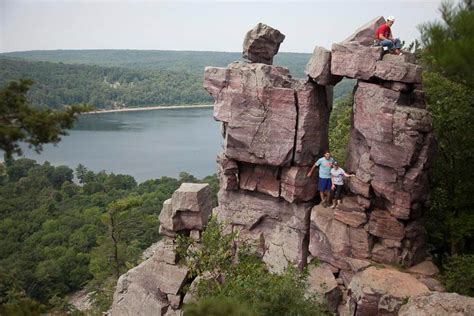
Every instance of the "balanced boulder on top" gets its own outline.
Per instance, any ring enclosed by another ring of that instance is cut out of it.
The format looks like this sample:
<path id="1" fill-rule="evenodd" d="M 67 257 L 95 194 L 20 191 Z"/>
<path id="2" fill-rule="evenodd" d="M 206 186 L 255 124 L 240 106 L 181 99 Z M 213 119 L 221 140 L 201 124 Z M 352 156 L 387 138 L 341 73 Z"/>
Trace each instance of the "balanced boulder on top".
<path id="1" fill-rule="evenodd" d="M 243 45 L 243 58 L 247 59 L 253 62 L 269 64 L 270 66 L 273 62 L 273 58 L 278 52 L 280 44 L 284 41 L 285 36 L 277 30 L 269 26 L 259 22 L 254 28 L 247 33 Z"/>

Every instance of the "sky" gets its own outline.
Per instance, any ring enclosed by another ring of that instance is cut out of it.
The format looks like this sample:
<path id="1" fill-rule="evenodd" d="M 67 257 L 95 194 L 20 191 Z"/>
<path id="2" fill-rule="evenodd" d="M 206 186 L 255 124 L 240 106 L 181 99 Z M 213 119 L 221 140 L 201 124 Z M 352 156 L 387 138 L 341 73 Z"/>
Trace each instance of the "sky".
<path id="1" fill-rule="evenodd" d="M 243 39 L 246 33 L 260 21 L 279 30 L 287 36 L 279 49 L 284 52 L 311 52 L 316 45 L 330 48 L 332 43 L 342 41 L 362 25 L 378 16 L 395 16 L 396 20 L 392 28 L 393 35 L 409 43 L 420 36 L 416 25 L 439 19 L 439 6 L 442 0 L 433 0 L 403 1 L 399 0 L 345 1 L 223 1 L 181 1 L 123 0 L 119 1 L 105 0 L 0 0 L 0 52 L 64 49 L 136 49 L 222 51 L 241 51 Z"/>

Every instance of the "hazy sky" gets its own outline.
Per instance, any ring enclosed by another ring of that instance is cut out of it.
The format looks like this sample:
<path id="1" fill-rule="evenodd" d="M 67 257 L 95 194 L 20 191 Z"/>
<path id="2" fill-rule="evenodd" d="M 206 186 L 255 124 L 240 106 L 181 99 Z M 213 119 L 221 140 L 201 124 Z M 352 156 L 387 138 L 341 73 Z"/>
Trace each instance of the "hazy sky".
<path id="1" fill-rule="evenodd" d="M 31 50 L 70 49 L 138 49 L 240 51 L 245 33 L 260 21 L 280 30 L 286 37 L 279 51 L 292 52 L 311 52 L 316 44 L 330 48 L 331 43 L 341 41 L 353 32 L 356 28 L 377 16 L 395 15 L 396 21 L 392 28 L 394 35 L 409 42 L 420 36 L 416 27 L 421 23 L 439 18 L 438 7 L 442 1 L 402 1 L 398 0 L 362 1 L 307 1 L 301 2 L 279 1 L 142 1 L 124 0 L 120 1 L 62 0 L 51 1 L 39 0 L 0 0 L 0 52 Z"/>

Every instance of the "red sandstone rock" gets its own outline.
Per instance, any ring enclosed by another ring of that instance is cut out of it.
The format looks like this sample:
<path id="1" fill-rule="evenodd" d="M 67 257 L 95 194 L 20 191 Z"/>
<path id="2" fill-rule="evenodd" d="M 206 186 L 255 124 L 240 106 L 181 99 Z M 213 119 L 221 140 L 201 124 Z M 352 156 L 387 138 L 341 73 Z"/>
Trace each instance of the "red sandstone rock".
<path id="1" fill-rule="evenodd" d="M 217 156 L 218 171 L 219 183 L 221 188 L 225 190 L 236 190 L 239 188 L 238 175 L 239 170 L 236 161 L 228 158 L 222 153 Z"/>
<path id="2" fill-rule="evenodd" d="M 341 211 L 350 212 L 365 212 L 366 207 L 365 207 L 359 203 L 357 197 L 347 196 L 349 197 L 344 197 L 344 198 L 337 208 L 341 210 Z"/>
<path id="3" fill-rule="evenodd" d="M 170 304 L 167 299 L 167 294 L 176 295 L 178 294 L 185 282 L 188 272 L 187 268 L 174 265 L 167 263 L 161 255 L 165 250 L 161 251 L 157 250 L 153 256 L 121 276 L 118 281 L 111 310 L 111 315 L 128 315 L 133 314 L 148 315 L 161 314 L 165 312 L 166 307 Z"/>
<path id="4" fill-rule="evenodd" d="M 239 228 L 239 239 L 263 243 L 263 260 L 272 272 L 281 272 L 290 264 L 302 268 L 306 262 L 307 253 L 304 246 L 308 229 L 308 218 L 313 202 L 293 204 L 261 193 L 242 191 L 227 191 L 221 190 L 218 196 L 220 204 L 213 212 L 218 220 L 234 228 Z"/>
<path id="5" fill-rule="evenodd" d="M 276 166 L 289 165 L 293 157 L 297 111 L 295 93 L 291 87 L 294 82 L 288 75 L 288 69 L 260 64 L 234 63 L 229 66 L 228 84 L 220 93 L 220 97 L 216 101 L 216 105 L 220 109 L 215 108 L 215 119 L 227 122 L 226 131 L 225 154 L 228 158 L 243 162 Z M 210 85 L 210 79 L 205 76 L 205 82 Z"/>
<path id="6" fill-rule="evenodd" d="M 311 167 L 286 167 L 282 169 L 281 178 L 281 196 L 287 201 L 291 203 L 295 202 L 308 201 L 312 200 L 315 196 L 317 192 L 317 174 L 315 173 L 310 177 L 306 177 Z"/>
<path id="7" fill-rule="evenodd" d="M 387 211 L 376 209 L 374 209 L 370 215 L 369 226 L 369 232 L 373 235 L 379 237 L 397 240 L 402 240 L 405 236 L 404 227 L 402 223 L 400 222 Z"/>
<path id="8" fill-rule="evenodd" d="M 368 233 L 365 228 L 359 228 L 349 227 L 349 235 L 351 243 L 351 257 L 361 259 L 365 259 L 370 257 L 370 253 L 372 242 L 371 236 Z"/>
<path id="9" fill-rule="evenodd" d="M 437 267 L 432 261 L 428 260 L 427 260 L 408 269 L 408 272 L 412 273 L 421 274 L 427 276 L 434 276 L 438 274 L 439 273 L 439 269 Z"/>
<path id="10" fill-rule="evenodd" d="M 349 264 L 345 261 L 345 257 L 349 256 L 351 249 L 348 226 L 338 221 L 334 220 L 334 210 L 332 209 L 325 208 L 321 205 L 317 205 L 311 211 L 309 251 L 312 255 L 341 269 L 350 269 Z"/>
<path id="11" fill-rule="evenodd" d="M 415 315 L 420 316 L 426 316 L 463 315 L 469 316 L 474 314 L 474 298 L 460 295 L 455 293 L 448 293 L 430 292 L 432 293 L 421 294 L 415 297 L 412 296 L 407 304 L 401 307 L 399 311 L 399 316 L 411 316 Z"/>
<path id="12" fill-rule="evenodd" d="M 377 61 L 374 76 L 379 78 L 383 80 L 404 82 L 405 83 L 421 83 L 422 75 L 422 68 L 419 66 L 411 63 L 403 62 L 396 62 L 381 60 Z"/>
<path id="13" fill-rule="evenodd" d="M 380 243 L 377 243 L 373 246 L 371 254 L 371 259 L 376 262 L 382 263 L 393 264 L 401 264 L 401 249 L 399 248 L 390 248 Z"/>
<path id="14" fill-rule="evenodd" d="M 322 47 L 316 46 L 310 59 L 305 69 L 305 73 L 317 83 L 317 84 L 325 86 L 329 85 L 333 86 L 343 79 L 342 77 L 333 75 L 331 73 L 331 52 Z"/>
<path id="15" fill-rule="evenodd" d="M 165 201 L 162 212 L 160 214 L 160 222 L 162 227 L 166 230 L 175 232 L 186 229 L 191 230 L 195 229 L 202 230 L 206 224 L 212 209 L 212 203 L 210 186 L 207 184 L 187 183 L 183 183 L 178 190 L 174 192 L 170 201 Z"/>
<path id="16" fill-rule="evenodd" d="M 409 274 L 390 269 L 381 269 L 374 267 L 370 267 L 365 270 L 354 275 L 348 288 L 350 297 L 348 303 L 350 311 L 353 315 L 397 315 L 398 311 L 405 301 L 406 297 L 412 297 L 429 292 L 428 288 Z"/>
<path id="17" fill-rule="evenodd" d="M 328 133 L 329 115 L 332 108 L 332 93 L 329 93 L 327 88 L 308 82 L 304 83 L 298 82 L 293 85 L 296 92 L 296 96 L 298 113 L 297 128 L 295 138 L 295 151 L 293 163 L 298 166 L 311 166 L 319 158 L 323 151 L 329 147 L 328 140 Z"/>
<path id="18" fill-rule="evenodd" d="M 307 279 L 308 286 L 307 293 L 309 295 L 315 295 L 318 300 L 322 303 L 327 303 L 328 308 L 330 312 L 335 312 L 341 300 L 342 296 L 341 290 L 339 288 L 336 280 L 333 274 L 329 268 L 321 267 L 311 266 L 308 271 L 309 275 Z"/>
<path id="19" fill-rule="evenodd" d="M 245 190 L 256 191 L 270 195 L 275 197 L 279 197 L 280 191 L 279 168 L 270 166 L 250 164 L 246 163 L 242 163 L 240 168 L 239 179 L 239 184 L 240 188 Z"/>
<path id="20" fill-rule="evenodd" d="M 385 19 L 381 16 L 379 16 L 363 25 L 357 29 L 354 33 L 344 40 L 343 42 L 357 42 L 362 45 L 369 46 L 373 44 L 375 31 L 379 28 L 378 27 L 385 23 Z"/>
<path id="21" fill-rule="evenodd" d="M 272 64 L 274 55 L 278 54 L 279 46 L 286 36 L 269 26 L 259 22 L 255 27 L 246 34 L 243 45 L 243 57 L 251 61 L 259 63 Z"/>
<path id="22" fill-rule="evenodd" d="M 360 212 L 356 211 L 345 211 L 336 209 L 335 214 L 334 212 L 335 218 L 335 219 L 348 225 L 356 228 L 361 226 L 367 222 L 367 216 L 365 212 L 364 211 Z"/>
<path id="23" fill-rule="evenodd" d="M 369 47 L 363 46 L 355 42 L 344 42 L 346 43 L 334 44 L 332 46 L 331 73 L 335 75 L 358 79 L 367 80 L 373 77 L 376 66 L 376 62 L 382 59 L 382 47 Z"/>
<path id="24" fill-rule="evenodd" d="M 354 100 L 354 127 L 369 141 L 377 141 L 385 143 L 390 143 L 393 139 L 393 115 L 395 111 L 395 107 L 400 97 L 400 93 L 387 89 L 381 87 L 375 84 L 359 82 L 355 91 Z"/>

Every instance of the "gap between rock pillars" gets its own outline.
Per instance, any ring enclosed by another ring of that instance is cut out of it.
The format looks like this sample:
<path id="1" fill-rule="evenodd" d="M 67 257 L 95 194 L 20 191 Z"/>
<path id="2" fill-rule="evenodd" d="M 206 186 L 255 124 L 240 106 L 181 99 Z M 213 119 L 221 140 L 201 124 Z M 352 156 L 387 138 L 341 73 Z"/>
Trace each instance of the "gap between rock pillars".
<path id="1" fill-rule="evenodd" d="M 294 96 L 295 104 L 296 116 L 294 140 L 293 147 L 291 163 L 291 165 L 294 165 L 295 164 L 295 160 L 297 144 L 297 140 L 299 123 L 299 105 L 297 91 L 298 90 L 294 89 Z"/>

